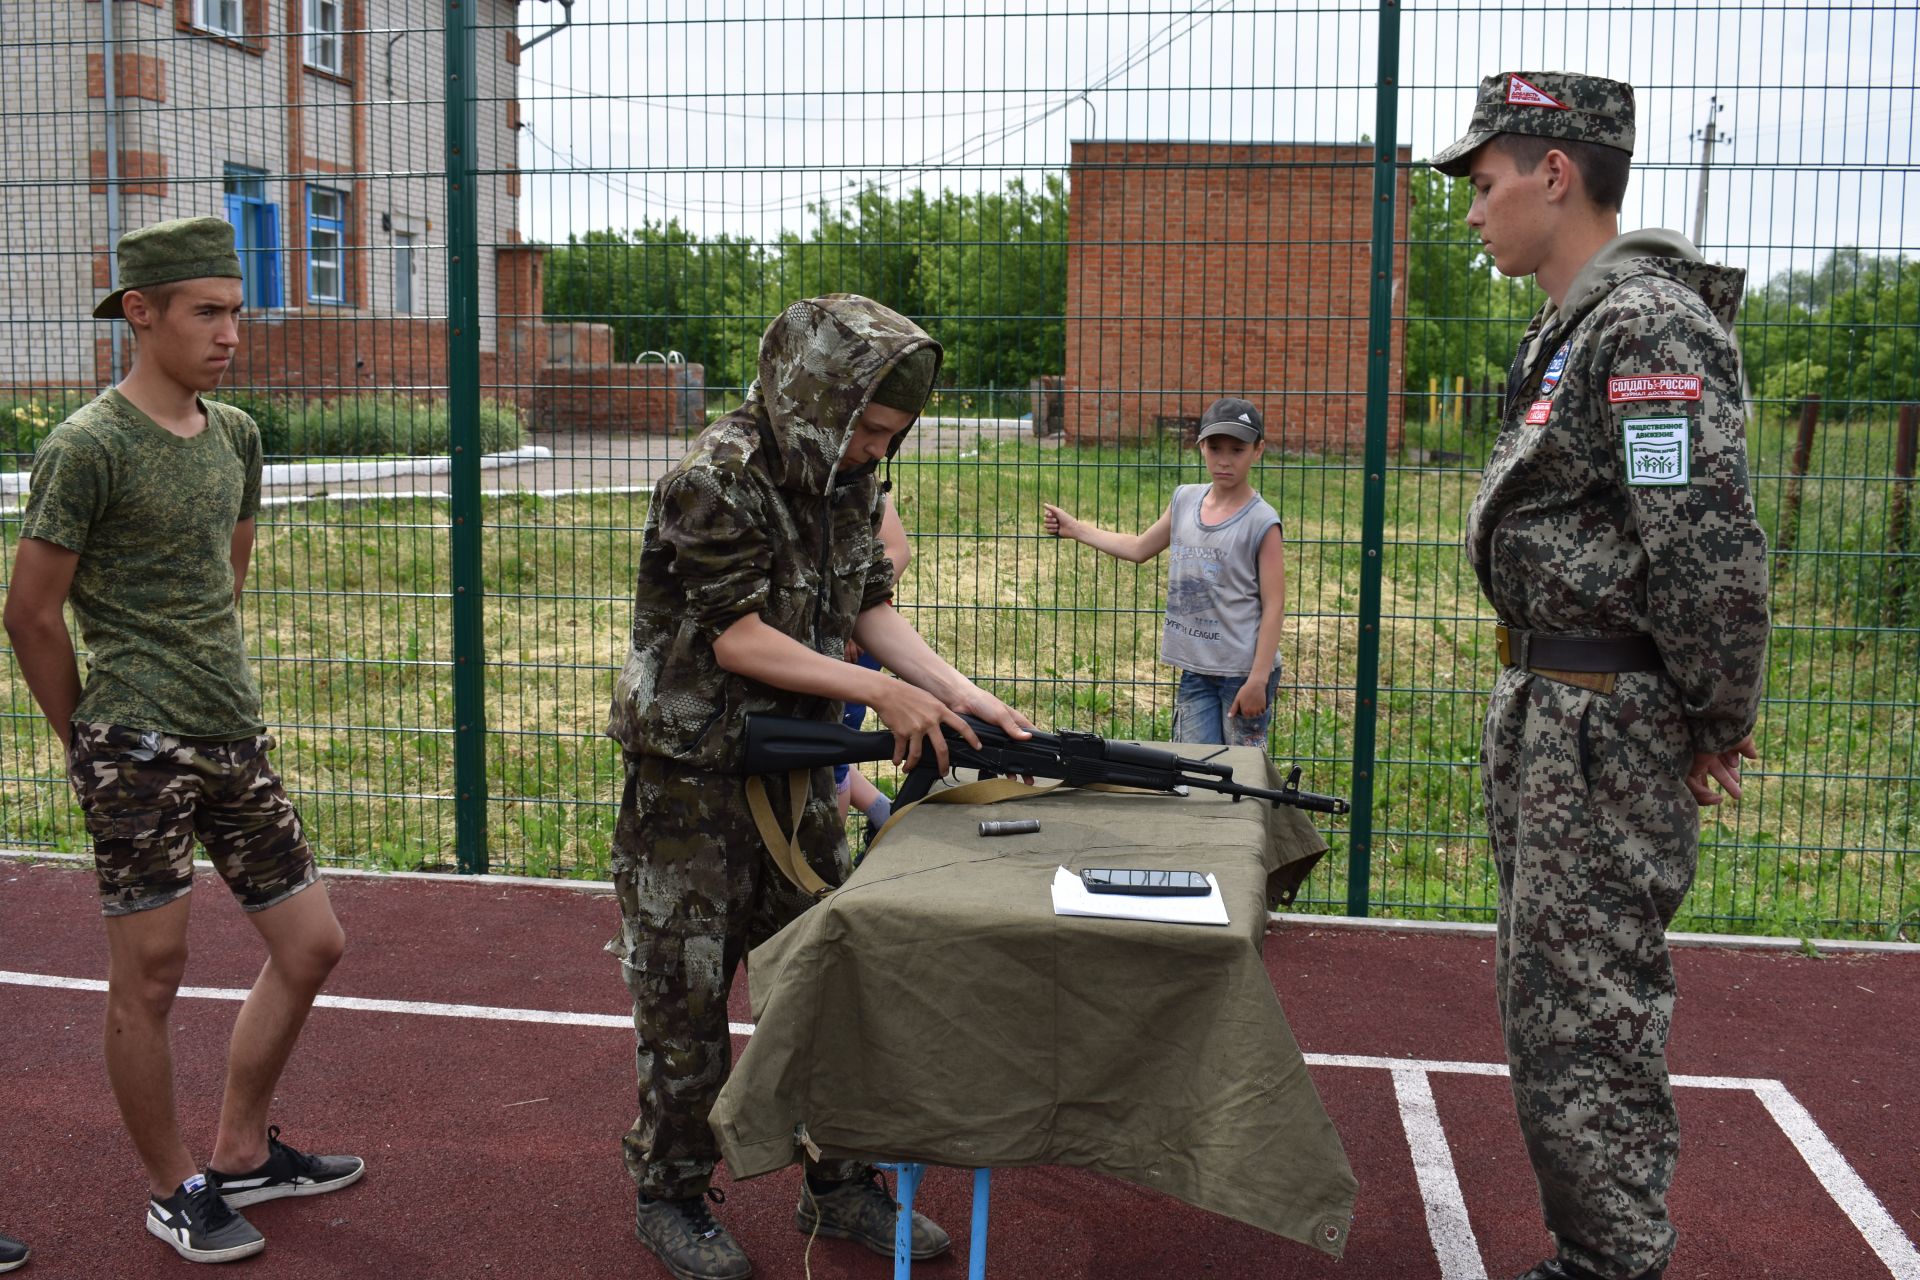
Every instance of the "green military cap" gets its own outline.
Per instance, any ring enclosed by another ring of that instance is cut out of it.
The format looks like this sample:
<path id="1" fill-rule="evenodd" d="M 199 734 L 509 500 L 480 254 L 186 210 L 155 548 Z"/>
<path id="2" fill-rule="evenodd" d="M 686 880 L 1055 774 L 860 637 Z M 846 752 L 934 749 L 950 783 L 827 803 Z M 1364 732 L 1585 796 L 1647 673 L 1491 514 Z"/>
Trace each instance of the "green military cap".
<path id="1" fill-rule="evenodd" d="M 1499 133 L 1512 133 L 1593 143 L 1632 153 L 1634 142 L 1634 90 L 1626 83 L 1582 74 L 1558 72 L 1502 72 L 1483 78 L 1467 134 L 1430 159 L 1430 166 L 1452 177 L 1466 176 L 1472 154 Z"/>
<path id="2" fill-rule="evenodd" d="M 159 222 L 127 233 L 117 243 L 119 286 L 94 308 L 95 319 L 123 319 L 122 297 L 126 292 L 186 280 L 213 277 L 243 278 L 232 225 L 221 218 L 208 216 Z"/>

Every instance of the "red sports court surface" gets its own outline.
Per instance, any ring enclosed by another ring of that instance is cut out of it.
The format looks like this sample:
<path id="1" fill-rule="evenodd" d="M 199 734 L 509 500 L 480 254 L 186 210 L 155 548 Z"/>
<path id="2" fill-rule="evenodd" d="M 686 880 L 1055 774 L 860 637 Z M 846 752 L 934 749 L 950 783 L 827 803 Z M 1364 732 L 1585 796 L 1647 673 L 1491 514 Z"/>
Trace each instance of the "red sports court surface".
<path id="1" fill-rule="evenodd" d="M 243 1272 L 259 1277 L 665 1276 L 631 1235 L 631 1193 L 616 1148 L 633 1109 L 632 1043 L 614 963 L 600 951 L 615 922 L 607 896 L 513 883 L 330 877 L 350 947 L 285 1076 L 273 1117 L 297 1146 L 366 1156 L 364 1183 L 332 1196 L 274 1202 L 247 1210 L 270 1244 Z M 1067 1169 L 1012 1170 L 994 1177 L 989 1276 L 1118 1278 L 1365 1277 L 1511 1280 L 1547 1249 L 1500 1062 L 1487 939 L 1286 923 L 1268 935 L 1265 961 L 1361 1184 L 1355 1224 L 1345 1262 L 1137 1188 Z M 1676 951 L 1682 997 L 1672 1049 L 1685 1149 L 1671 1203 L 1683 1237 L 1671 1280 L 1920 1278 L 1920 1100 L 1920 954 L 1879 952 L 1827 956 L 1691 947 Z M 191 1268 L 142 1229 L 143 1181 L 106 1087 L 98 1043 L 107 957 L 89 870 L 0 860 L 0 1167 L 7 1171 L 0 1227 L 36 1249 L 25 1276 L 176 1277 Z M 195 896 L 188 989 L 175 1007 L 176 1072 L 184 1125 L 201 1159 L 209 1146 L 234 1004 L 263 959 L 259 942 L 219 883 L 203 874 Z M 727 1188 L 726 1220 L 772 1280 L 808 1275 L 804 1239 L 791 1227 L 798 1172 L 791 1170 Z M 890 1276 L 891 1262 L 840 1241 L 813 1246 L 810 1275 L 823 1279 Z M 919 1202 L 966 1246 L 966 1176 L 931 1170 Z M 962 1257 L 917 1265 L 932 1280 L 965 1276 Z"/>

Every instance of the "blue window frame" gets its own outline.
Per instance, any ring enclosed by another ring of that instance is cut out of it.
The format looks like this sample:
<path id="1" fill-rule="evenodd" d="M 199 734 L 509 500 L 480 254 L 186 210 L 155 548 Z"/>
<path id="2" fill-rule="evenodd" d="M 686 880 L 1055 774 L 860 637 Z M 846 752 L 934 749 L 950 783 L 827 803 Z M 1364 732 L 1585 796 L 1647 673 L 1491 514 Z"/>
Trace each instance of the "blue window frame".
<path id="1" fill-rule="evenodd" d="M 313 302 L 347 303 L 344 253 L 348 194 L 343 191 L 310 185 L 307 190 L 308 298 Z"/>
<path id="2" fill-rule="evenodd" d="M 277 308 L 284 306 L 280 259 L 281 238 L 278 206 L 266 200 L 266 172 L 240 165 L 225 165 L 225 216 L 235 229 L 236 246 L 242 266 L 244 302 L 251 309 Z"/>

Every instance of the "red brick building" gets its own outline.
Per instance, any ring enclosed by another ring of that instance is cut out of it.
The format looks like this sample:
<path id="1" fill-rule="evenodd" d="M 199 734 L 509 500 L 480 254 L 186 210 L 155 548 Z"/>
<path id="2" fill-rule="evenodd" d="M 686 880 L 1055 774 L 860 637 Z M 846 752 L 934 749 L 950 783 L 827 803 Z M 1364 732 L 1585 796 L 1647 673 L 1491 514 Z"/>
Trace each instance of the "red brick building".
<path id="1" fill-rule="evenodd" d="M 1358 451 L 1364 442 L 1369 293 L 1373 282 L 1372 237 L 1373 147 L 1369 144 L 1081 141 L 1071 144 L 1064 426 L 1069 439 L 1127 440 L 1181 427 L 1220 394 L 1244 394 L 1264 407 L 1270 444 L 1289 450 Z M 1389 269 L 1397 298 L 1404 284 L 1407 187 L 1403 168 L 1396 201 L 1395 255 Z M 1392 387 L 1402 378 L 1404 325 L 1394 324 L 1390 351 Z M 1397 444 L 1401 428 L 1400 396 L 1390 398 L 1390 440 Z"/>

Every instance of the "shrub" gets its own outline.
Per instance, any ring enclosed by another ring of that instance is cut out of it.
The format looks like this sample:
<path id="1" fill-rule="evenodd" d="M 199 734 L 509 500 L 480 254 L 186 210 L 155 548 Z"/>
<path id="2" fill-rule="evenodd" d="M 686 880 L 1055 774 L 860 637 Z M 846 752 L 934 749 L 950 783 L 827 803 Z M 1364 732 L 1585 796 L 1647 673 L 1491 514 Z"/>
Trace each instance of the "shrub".
<path id="1" fill-rule="evenodd" d="M 292 415 L 290 452 L 296 455 L 317 456 L 443 455 L 448 451 L 451 433 L 451 413 L 445 401 L 426 401 L 379 393 L 308 402 Z M 479 420 L 482 452 L 496 452 L 517 447 L 522 441 L 522 422 L 515 404 L 488 399 L 481 402 Z"/>
<path id="2" fill-rule="evenodd" d="M 295 403 L 285 396 L 244 388 L 222 388 L 205 397 L 247 412 L 257 424 L 261 435 L 263 453 L 271 457 L 291 453 L 292 435 L 292 420 L 297 410 Z"/>
<path id="3" fill-rule="evenodd" d="M 93 397 L 88 393 L 53 390 L 47 392 L 0 398 L 0 470 L 25 470 L 41 441 L 72 412 Z"/>
<path id="4" fill-rule="evenodd" d="M 486 398 L 481 401 L 479 416 L 480 437 L 484 451 L 489 453 L 506 451 L 519 447 L 524 441 L 523 420 L 518 406 L 512 402 Z"/>

